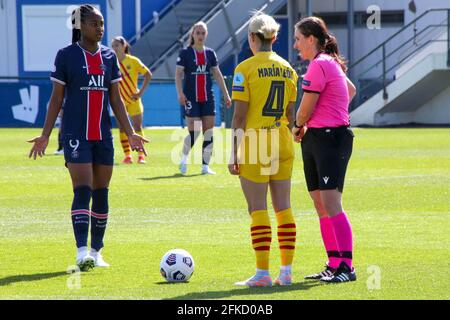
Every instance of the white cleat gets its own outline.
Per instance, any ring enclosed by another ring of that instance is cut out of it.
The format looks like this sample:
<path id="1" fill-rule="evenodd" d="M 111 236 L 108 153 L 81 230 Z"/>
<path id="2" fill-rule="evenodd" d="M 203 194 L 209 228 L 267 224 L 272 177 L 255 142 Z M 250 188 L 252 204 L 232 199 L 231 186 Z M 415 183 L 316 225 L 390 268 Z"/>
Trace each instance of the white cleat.
<path id="1" fill-rule="evenodd" d="M 54 153 L 54 155 L 64 155 L 64 150 L 62 149 L 58 150 L 57 149 Z"/>
<path id="2" fill-rule="evenodd" d="M 238 286 L 257 287 L 270 287 L 274 284 L 272 284 L 272 280 L 270 276 L 260 276 L 256 275 L 251 278 L 244 281 L 236 282 L 235 285 Z"/>
<path id="3" fill-rule="evenodd" d="M 94 268 L 95 264 L 95 260 L 94 259 L 87 251 L 88 250 L 81 250 L 77 255 L 76 261 L 76 265 L 79 267 L 80 271 L 86 272 L 87 271 Z"/>
<path id="4" fill-rule="evenodd" d="M 180 163 L 179 168 L 180 173 L 184 175 L 185 174 L 187 173 L 187 165 L 184 163 Z"/>
<path id="5" fill-rule="evenodd" d="M 203 175 L 207 174 L 214 175 L 217 173 L 215 172 L 214 171 L 210 169 L 208 165 L 203 165 L 202 168 L 201 174 Z"/>
<path id="6" fill-rule="evenodd" d="M 104 260 L 100 252 L 94 251 L 96 250 L 91 250 L 91 255 L 94 259 L 94 266 L 97 267 L 104 268 L 108 268 L 110 265 L 106 262 Z"/>

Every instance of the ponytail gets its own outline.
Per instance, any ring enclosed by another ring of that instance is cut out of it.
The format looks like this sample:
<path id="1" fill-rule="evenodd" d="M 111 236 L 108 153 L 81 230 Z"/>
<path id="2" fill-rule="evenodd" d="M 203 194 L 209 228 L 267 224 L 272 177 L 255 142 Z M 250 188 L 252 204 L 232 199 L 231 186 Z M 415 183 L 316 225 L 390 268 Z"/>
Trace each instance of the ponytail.
<path id="1" fill-rule="evenodd" d="M 347 62 L 344 57 L 340 55 L 338 44 L 336 39 L 332 34 L 328 34 L 325 42 L 324 51 L 327 54 L 333 57 L 336 61 L 341 67 L 344 72 L 347 72 L 347 68 L 346 64 Z"/>

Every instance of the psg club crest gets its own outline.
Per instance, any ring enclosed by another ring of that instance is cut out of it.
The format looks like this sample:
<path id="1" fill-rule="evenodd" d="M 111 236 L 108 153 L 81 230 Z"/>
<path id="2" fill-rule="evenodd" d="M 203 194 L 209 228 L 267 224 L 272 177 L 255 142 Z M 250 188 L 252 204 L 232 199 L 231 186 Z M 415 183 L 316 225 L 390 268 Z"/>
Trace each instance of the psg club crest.
<path id="1" fill-rule="evenodd" d="M 101 71 L 102 70 L 104 72 L 105 72 L 107 68 L 106 69 L 106 65 L 102 64 L 101 63 L 99 67 Z"/>

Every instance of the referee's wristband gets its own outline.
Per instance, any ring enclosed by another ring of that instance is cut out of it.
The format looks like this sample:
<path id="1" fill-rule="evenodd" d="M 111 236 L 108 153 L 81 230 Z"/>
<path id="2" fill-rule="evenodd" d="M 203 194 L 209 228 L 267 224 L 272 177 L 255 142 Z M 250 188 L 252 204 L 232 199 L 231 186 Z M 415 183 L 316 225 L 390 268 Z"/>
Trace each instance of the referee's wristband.
<path id="1" fill-rule="evenodd" d="M 295 120 L 294 122 L 294 127 L 297 128 L 302 128 L 302 126 L 298 126 Z"/>

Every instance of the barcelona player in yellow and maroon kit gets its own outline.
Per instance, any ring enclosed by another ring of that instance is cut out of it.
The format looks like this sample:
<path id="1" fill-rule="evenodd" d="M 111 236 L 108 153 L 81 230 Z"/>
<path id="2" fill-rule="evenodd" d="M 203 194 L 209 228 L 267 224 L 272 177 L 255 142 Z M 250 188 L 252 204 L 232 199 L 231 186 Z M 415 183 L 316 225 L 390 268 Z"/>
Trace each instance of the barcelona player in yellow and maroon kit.
<path id="1" fill-rule="evenodd" d="M 256 275 L 235 285 L 254 286 L 272 286 L 272 280 L 269 274 L 269 257 L 271 241 L 271 229 L 266 200 L 268 188 L 270 188 L 273 206 L 276 213 L 279 247 L 281 255 L 281 268 L 279 277 L 274 282 L 278 285 L 288 285 L 292 284 L 291 267 L 295 251 L 296 227 L 290 204 L 290 189 L 294 155 L 293 140 L 289 129 L 293 126 L 294 109 L 297 93 L 297 75 L 289 64 L 272 50 L 272 44 L 276 38 L 279 26 L 272 17 L 264 14 L 256 14 L 250 21 L 249 26 L 248 41 L 254 56 L 240 63 L 236 68 L 233 81 L 232 98 L 235 103 L 235 111 L 233 119 L 233 152 L 229 166 L 230 174 L 239 175 L 243 192 L 246 199 L 251 220 L 251 231 L 252 243 L 256 256 Z"/>
<path id="2" fill-rule="evenodd" d="M 143 120 L 143 107 L 141 97 L 146 89 L 151 79 L 152 75 L 150 71 L 140 60 L 140 59 L 130 54 L 129 45 L 123 37 L 115 37 L 112 43 L 112 46 L 116 53 L 119 61 L 120 71 L 122 75 L 122 79 L 120 82 L 120 94 L 126 108 L 128 115 L 130 116 L 135 130 L 139 135 L 144 136 L 142 124 Z M 120 128 L 120 138 L 125 157 L 122 163 L 129 164 L 133 162 L 132 160 L 130 146 L 126 135 L 122 128 Z M 144 75 L 144 80 L 140 90 L 138 87 L 138 79 L 139 75 Z M 144 154 L 140 152 L 139 154 L 138 163 L 145 164 L 145 158 Z"/>

